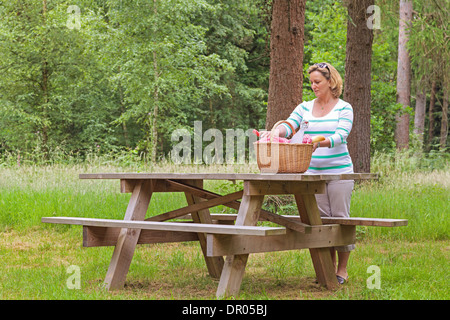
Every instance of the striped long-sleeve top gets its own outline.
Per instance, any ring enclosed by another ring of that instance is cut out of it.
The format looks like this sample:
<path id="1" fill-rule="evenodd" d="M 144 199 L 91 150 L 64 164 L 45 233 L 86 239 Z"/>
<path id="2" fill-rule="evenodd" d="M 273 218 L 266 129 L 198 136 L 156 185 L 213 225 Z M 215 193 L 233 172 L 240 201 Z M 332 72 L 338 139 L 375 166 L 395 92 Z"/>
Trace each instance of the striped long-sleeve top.
<path id="1" fill-rule="evenodd" d="M 322 135 L 330 139 L 331 146 L 328 148 L 321 147 L 316 149 L 312 156 L 311 162 L 307 172 L 312 174 L 331 173 L 335 173 L 339 174 L 346 173 L 353 173 L 353 164 L 347 148 L 347 137 L 351 131 L 353 122 L 353 109 L 351 105 L 340 98 L 338 102 L 328 114 L 322 117 L 314 117 L 312 114 L 314 100 L 302 103 L 296 107 L 287 120 L 296 129 L 307 120 L 307 128 L 304 129 L 304 134 L 308 134 L 312 137 L 318 135 Z M 286 137 L 292 133 L 288 125 L 284 124 L 287 132 Z"/>

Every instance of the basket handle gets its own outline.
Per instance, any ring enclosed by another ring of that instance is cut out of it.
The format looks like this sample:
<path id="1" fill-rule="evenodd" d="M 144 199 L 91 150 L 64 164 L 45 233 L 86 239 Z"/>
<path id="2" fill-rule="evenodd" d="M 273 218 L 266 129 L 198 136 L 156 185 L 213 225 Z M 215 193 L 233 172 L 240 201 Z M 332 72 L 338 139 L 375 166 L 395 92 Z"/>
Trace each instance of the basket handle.
<path id="1" fill-rule="evenodd" d="M 290 128 L 292 132 L 292 134 L 288 137 L 291 137 L 294 133 L 295 135 L 295 130 L 291 123 L 285 120 L 281 120 L 277 122 L 276 122 L 272 128 L 270 135 L 270 142 L 272 142 L 274 133 L 274 129 L 278 127 L 280 125 L 284 123 L 288 125 Z"/>

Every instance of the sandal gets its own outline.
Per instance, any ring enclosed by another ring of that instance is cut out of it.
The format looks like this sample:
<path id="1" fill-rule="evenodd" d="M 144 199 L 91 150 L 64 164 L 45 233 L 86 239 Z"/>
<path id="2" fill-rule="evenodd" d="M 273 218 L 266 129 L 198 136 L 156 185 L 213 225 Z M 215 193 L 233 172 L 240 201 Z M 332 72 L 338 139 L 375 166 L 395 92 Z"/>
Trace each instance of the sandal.
<path id="1" fill-rule="evenodd" d="M 343 284 L 347 282 L 348 280 L 348 276 L 345 278 L 338 275 L 336 275 L 338 283 L 342 285 Z"/>

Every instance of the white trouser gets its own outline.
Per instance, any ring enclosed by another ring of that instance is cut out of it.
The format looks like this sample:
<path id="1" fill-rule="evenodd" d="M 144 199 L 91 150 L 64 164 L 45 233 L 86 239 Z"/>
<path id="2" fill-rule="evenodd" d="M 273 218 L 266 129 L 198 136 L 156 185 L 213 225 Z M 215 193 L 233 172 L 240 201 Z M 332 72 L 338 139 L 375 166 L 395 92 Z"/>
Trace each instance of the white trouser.
<path id="1" fill-rule="evenodd" d="M 326 193 L 322 194 L 317 194 L 315 195 L 317 203 L 321 216 L 328 217 L 350 217 L 350 206 L 352 193 L 354 185 L 354 180 L 339 180 L 337 181 L 330 181 L 326 182 Z M 355 244 L 350 245 L 342 246 L 335 247 L 336 250 L 342 252 L 347 252 L 355 249 Z"/>

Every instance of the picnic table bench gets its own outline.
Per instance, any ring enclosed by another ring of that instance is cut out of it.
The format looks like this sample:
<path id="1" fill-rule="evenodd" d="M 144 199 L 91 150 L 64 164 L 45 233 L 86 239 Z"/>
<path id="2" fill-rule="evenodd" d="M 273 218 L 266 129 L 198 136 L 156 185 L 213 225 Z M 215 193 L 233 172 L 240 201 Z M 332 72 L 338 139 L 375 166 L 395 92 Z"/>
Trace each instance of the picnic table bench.
<path id="1" fill-rule="evenodd" d="M 309 249 L 318 282 L 331 290 L 338 286 L 329 248 L 355 243 L 356 226 L 361 225 L 368 226 L 395 227 L 407 225 L 407 220 L 399 219 L 344 218 L 321 218 L 314 194 L 324 193 L 327 180 L 356 180 L 377 179 L 377 174 L 341 174 L 337 175 L 281 174 L 181 173 L 98 173 L 94 174 L 80 174 L 80 179 L 119 179 L 122 193 L 132 193 L 123 220 L 70 217 L 43 217 L 42 222 L 49 223 L 83 225 L 83 247 L 115 246 L 105 280 L 105 284 L 110 290 L 119 289 L 124 286 L 133 255 L 137 244 L 194 241 L 199 241 L 209 274 L 214 278 L 220 279 L 216 296 L 221 297 L 237 295 L 240 288 L 249 254 L 254 253 L 286 250 Z M 188 206 L 146 218 L 149 205 L 153 192 L 184 192 Z M 288 194 L 294 195 L 299 212 L 298 216 L 280 215 L 261 209 L 265 195 L 279 195 Z M 203 184 L 205 180 L 243 180 L 243 190 L 224 195 L 220 195 L 204 189 Z M 222 205 L 238 210 L 238 214 L 211 214 L 209 208 Z M 269 227 L 257 226 L 258 221 L 270 221 L 282 227 Z M 173 219 L 178 219 L 178 222 L 169 222 Z"/>

